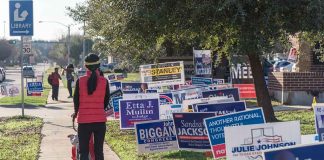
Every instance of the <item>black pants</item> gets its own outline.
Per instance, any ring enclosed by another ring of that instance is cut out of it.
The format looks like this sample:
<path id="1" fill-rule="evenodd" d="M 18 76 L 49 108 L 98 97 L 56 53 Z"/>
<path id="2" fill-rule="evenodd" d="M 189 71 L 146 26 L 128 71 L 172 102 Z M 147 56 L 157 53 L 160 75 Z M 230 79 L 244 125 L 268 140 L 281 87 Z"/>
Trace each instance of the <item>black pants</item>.
<path id="1" fill-rule="evenodd" d="M 89 150 L 89 142 L 92 132 L 94 135 L 94 145 L 95 159 L 98 160 L 104 160 L 103 147 L 106 129 L 106 125 L 105 122 L 100 122 L 96 123 L 92 123 L 78 124 L 78 129 L 79 145 L 80 151 L 79 149 L 80 156 L 80 160 L 88 160 Z"/>
<path id="2" fill-rule="evenodd" d="M 52 85 L 52 99 L 54 100 L 58 100 L 59 86 L 57 85 Z"/>
<path id="3" fill-rule="evenodd" d="M 70 97 L 72 97 L 72 82 L 74 81 L 70 80 L 67 80 L 67 88 L 69 92 Z"/>

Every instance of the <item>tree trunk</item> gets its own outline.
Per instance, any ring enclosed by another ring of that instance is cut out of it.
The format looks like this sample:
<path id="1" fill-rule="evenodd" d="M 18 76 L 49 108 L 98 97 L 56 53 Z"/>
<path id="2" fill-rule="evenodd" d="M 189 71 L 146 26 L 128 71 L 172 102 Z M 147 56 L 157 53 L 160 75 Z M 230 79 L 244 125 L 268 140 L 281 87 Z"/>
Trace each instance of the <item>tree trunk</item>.
<path id="1" fill-rule="evenodd" d="M 277 121 L 276 117 L 275 117 L 273 108 L 271 102 L 270 96 L 267 88 L 265 82 L 264 74 L 263 71 L 259 56 L 258 54 L 248 54 L 248 56 L 250 63 L 251 66 L 254 83 L 257 97 L 257 101 L 258 105 L 259 106 L 263 108 L 264 115 L 267 122 L 270 122 Z"/>

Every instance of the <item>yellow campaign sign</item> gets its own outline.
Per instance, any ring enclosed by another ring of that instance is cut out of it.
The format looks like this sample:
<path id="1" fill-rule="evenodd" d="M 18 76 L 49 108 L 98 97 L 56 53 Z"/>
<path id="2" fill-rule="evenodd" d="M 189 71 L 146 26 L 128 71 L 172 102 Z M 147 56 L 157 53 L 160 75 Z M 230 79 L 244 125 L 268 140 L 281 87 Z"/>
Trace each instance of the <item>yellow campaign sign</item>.
<path id="1" fill-rule="evenodd" d="M 183 67 L 177 66 L 173 66 L 173 67 L 157 68 L 143 70 L 145 71 L 141 72 L 145 74 L 145 76 L 155 76 L 168 75 L 177 74 L 181 74 L 182 68 Z"/>

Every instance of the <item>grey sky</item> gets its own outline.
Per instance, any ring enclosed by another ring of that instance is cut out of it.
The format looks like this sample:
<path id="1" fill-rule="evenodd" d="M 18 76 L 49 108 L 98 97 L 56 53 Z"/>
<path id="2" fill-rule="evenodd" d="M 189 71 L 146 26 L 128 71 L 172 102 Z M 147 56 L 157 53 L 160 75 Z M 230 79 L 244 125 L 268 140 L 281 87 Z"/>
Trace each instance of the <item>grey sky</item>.
<path id="1" fill-rule="evenodd" d="M 40 20 L 45 21 L 55 21 L 60 22 L 64 24 L 76 24 L 72 19 L 67 16 L 66 6 L 70 6 L 74 7 L 76 3 L 81 3 L 87 0 L 33 0 L 34 6 L 34 34 L 33 39 L 42 40 L 55 40 L 59 38 L 64 34 L 67 34 L 67 28 L 58 24 L 52 23 L 39 23 Z M 5 26 L 6 39 L 17 39 L 20 37 L 9 37 L 9 0 L 0 0 L 0 12 L 1 10 L 0 19 L 0 37 L 2 38 L 4 35 L 4 21 L 6 21 Z M 80 25 L 76 25 L 71 28 L 71 34 L 82 34 L 82 30 Z"/>

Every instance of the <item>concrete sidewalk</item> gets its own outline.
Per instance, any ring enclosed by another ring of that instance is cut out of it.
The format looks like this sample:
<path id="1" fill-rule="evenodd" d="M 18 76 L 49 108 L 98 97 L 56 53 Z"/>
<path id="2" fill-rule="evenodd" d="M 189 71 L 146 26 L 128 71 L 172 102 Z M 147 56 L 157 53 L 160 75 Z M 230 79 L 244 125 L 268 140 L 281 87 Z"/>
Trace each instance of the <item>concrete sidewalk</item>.
<path id="1" fill-rule="evenodd" d="M 46 108 L 52 108 L 51 113 L 44 117 L 44 125 L 42 129 L 43 138 L 41 143 L 41 147 L 39 156 L 39 160 L 48 160 L 71 159 L 71 148 L 72 146 L 68 137 L 66 137 L 70 134 L 76 134 L 72 127 L 72 120 L 70 116 L 73 112 L 73 98 L 68 98 L 68 91 L 62 84 L 59 89 L 59 101 L 52 101 L 51 96 L 51 92 L 48 99 L 48 105 L 46 105 Z M 114 160 L 119 160 L 119 158 L 105 143 L 104 148 L 105 159 Z"/>

